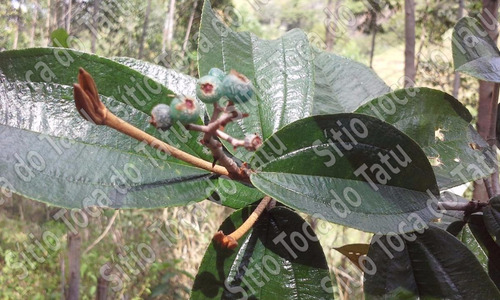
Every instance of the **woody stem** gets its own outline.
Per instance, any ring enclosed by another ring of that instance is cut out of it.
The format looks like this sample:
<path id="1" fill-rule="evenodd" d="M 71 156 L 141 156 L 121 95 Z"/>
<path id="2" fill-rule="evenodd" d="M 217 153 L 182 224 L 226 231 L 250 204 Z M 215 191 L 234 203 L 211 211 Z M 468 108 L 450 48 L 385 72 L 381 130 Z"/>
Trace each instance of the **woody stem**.
<path id="1" fill-rule="evenodd" d="M 268 205 L 271 202 L 272 198 L 266 195 L 261 201 L 256 208 L 240 227 L 238 227 L 235 231 L 228 235 L 225 235 L 221 230 L 214 235 L 213 240 L 217 243 L 222 247 L 230 250 L 235 249 L 238 245 L 237 241 L 250 230 Z"/>
<path id="2" fill-rule="evenodd" d="M 157 149 L 174 157 L 197 167 L 225 176 L 231 177 L 229 172 L 225 167 L 218 165 L 212 165 L 212 163 L 199 158 L 187 153 L 168 144 L 152 136 L 121 119 L 116 116 L 109 111 L 108 110 L 104 124 L 137 140 L 143 142 L 145 142 L 152 147 Z"/>

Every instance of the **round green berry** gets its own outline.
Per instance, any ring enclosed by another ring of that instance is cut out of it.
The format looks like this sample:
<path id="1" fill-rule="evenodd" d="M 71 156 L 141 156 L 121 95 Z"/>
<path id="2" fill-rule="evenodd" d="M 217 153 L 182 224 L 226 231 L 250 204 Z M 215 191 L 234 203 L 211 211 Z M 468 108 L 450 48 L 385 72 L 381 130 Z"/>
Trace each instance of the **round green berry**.
<path id="1" fill-rule="evenodd" d="M 243 103 L 247 101 L 252 98 L 253 94 L 253 86 L 251 82 L 248 78 L 241 74 L 233 70 L 225 77 L 222 83 L 224 90 L 224 95 L 230 100 L 236 103 Z"/>
<path id="2" fill-rule="evenodd" d="M 199 107 L 195 99 L 190 97 L 184 96 L 178 96 L 171 101 L 170 108 L 171 112 L 170 113 L 171 118 L 175 121 L 179 121 L 183 124 L 193 123 L 197 121 L 199 117 L 200 112 Z"/>
<path id="3" fill-rule="evenodd" d="M 217 77 L 220 81 L 224 81 L 223 80 L 226 75 L 225 72 L 218 68 L 211 68 L 207 75 L 209 75 Z"/>
<path id="4" fill-rule="evenodd" d="M 196 87 L 196 94 L 199 100 L 205 103 L 215 103 L 220 99 L 223 94 L 222 82 L 215 76 L 210 75 L 206 75 L 198 79 Z"/>
<path id="5" fill-rule="evenodd" d="M 172 119 L 170 113 L 170 108 L 168 105 L 164 104 L 159 104 L 154 107 L 153 108 L 151 112 L 151 119 L 150 123 L 158 129 L 164 130 L 164 131 L 169 129 L 172 125 Z"/>

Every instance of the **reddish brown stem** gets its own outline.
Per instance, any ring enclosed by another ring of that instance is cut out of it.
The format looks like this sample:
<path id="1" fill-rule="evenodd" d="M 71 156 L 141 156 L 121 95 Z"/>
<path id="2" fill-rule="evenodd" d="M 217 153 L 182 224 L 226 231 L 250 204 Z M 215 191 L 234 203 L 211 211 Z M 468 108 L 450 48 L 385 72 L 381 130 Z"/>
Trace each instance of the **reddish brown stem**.
<path id="1" fill-rule="evenodd" d="M 271 197 L 265 196 L 261 201 L 254 211 L 252 213 L 245 221 L 242 225 L 229 235 L 225 235 L 221 230 L 214 235 L 213 240 L 217 243 L 222 247 L 231 250 L 235 249 L 238 245 L 237 241 L 243 236 L 251 229 L 271 200 Z"/>

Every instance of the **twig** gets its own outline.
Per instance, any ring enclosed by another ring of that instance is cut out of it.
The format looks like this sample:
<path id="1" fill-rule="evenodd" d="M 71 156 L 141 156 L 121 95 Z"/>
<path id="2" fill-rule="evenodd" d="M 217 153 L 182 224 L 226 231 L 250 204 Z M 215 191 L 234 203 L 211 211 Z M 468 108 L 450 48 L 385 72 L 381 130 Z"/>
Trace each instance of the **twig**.
<path id="1" fill-rule="evenodd" d="M 245 147 L 245 142 L 246 141 L 235 138 L 224 132 L 220 130 L 216 130 L 216 135 L 220 138 L 227 141 L 228 142 L 235 148 L 241 147 Z"/>
<path id="2" fill-rule="evenodd" d="M 229 173 L 230 177 L 249 182 L 249 177 L 246 172 L 237 165 L 235 161 L 226 155 L 223 150 L 221 143 L 214 138 L 214 135 L 217 135 L 217 130 L 224 127 L 230 122 L 238 118 L 239 116 L 237 110 L 231 110 L 233 107 L 233 103 L 229 102 L 223 111 L 218 104 L 214 104 L 214 111 L 212 115 L 210 123 L 204 127 L 187 125 L 187 129 L 201 129 L 204 134 L 202 142 L 211 151 L 214 158 L 214 163 L 218 161 L 223 166 L 224 166 Z"/>
<path id="3" fill-rule="evenodd" d="M 268 196 L 265 196 L 256 208 L 252 213 L 245 221 L 242 225 L 229 235 L 225 235 L 222 231 L 216 233 L 213 238 L 214 242 L 218 243 L 222 247 L 231 250 L 235 249 L 238 245 L 237 241 L 250 230 L 269 203 L 272 198 Z"/>
<path id="4" fill-rule="evenodd" d="M 466 203 L 461 203 L 449 201 L 445 202 L 439 202 L 438 205 L 438 209 L 442 210 L 446 210 L 463 211 L 467 213 L 465 214 L 469 214 L 474 212 L 479 211 L 484 207 L 488 205 L 488 203 L 475 201 L 474 200 Z"/>
<path id="5" fill-rule="evenodd" d="M 89 252 L 92 248 L 96 246 L 107 234 L 111 228 L 115 220 L 119 213 L 119 210 L 116 210 L 111 218 L 108 223 L 105 229 L 97 239 L 90 245 L 86 248 L 82 254 L 82 256 Z"/>

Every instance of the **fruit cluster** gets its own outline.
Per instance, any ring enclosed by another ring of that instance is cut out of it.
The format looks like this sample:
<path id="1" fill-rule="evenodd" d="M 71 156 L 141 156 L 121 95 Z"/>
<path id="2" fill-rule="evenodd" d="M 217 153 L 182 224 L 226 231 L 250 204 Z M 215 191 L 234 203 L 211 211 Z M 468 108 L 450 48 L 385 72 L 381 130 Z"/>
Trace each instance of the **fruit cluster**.
<path id="1" fill-rule="evenodd" d="M 196 95 L 199 100 L 208 104 L 214 104 L 223 99 L 238 104 L 246 102 L 253 97 L 253 87 L 251 81 L 243 75 L 233 70 L 228 74 L 217 68 L 212 68 L 208 74 L 198 79 L 196 86 Z M 175 97 L 169 106 L 165 104 L 158 104 L 153 108 L 151 113 L 152 117 L 151 122 L 156 128 L 163 130 L 168 130 L 174 122 L 178 121 L 184 125 L 195 122 L 198 118 L 200 111 L 195 99 L 183 95 Z"/>

